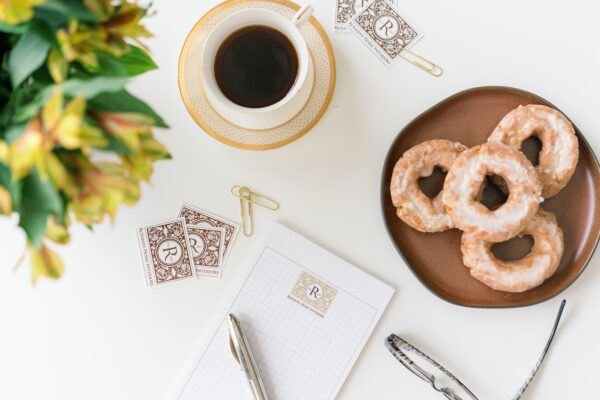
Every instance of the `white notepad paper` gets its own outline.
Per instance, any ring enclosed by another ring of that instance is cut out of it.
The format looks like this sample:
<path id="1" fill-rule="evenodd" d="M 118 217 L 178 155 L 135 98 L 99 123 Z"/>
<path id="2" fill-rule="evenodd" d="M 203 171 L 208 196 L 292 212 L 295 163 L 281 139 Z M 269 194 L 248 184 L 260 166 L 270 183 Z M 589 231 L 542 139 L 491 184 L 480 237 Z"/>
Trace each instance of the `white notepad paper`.
<path id="1" fill-rule="evenodd" d="M 230 312 L 236 315 L 247 335 L 271 400 L 319 400 L 334 399 L 385 309 L 394 291 L 391 287 L 337 257 L 280 224 L 275 222 L 263 246 L 259 250 L 257 257 L 250 266 L 247 276 L 215 333 L 179 392 L 178 400 L 253 400 L 246 380 L 230 351 L 228 336 L 227 316 Z"/>

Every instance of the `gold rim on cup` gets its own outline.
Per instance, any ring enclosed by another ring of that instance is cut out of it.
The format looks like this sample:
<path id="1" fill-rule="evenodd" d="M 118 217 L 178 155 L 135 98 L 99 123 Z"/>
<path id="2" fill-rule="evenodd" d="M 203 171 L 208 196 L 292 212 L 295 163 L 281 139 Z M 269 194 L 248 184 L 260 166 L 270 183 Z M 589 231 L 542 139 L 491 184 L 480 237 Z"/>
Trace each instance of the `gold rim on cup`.
<path id="1" fill-rule="evenodd" d="M 185 76 L 183 69 L 191 41 L 204 26 L 209 19 L 225 9 L 238 4 L 261 2 L 278 4 L 289 8 L 294 11 L 300 10 L 300 6 L 288 0 L 228 0 L 215 6 L 200 18 L 195 24 L 185 39 L 180 55 L 178 65 L 178 82 L 181 97 L 188 112 L 199 126 L 208 134 L 219 141 L 233 147 L 249 150 L 268 150 L 284 146 L 300 138 L 314 127 L 321 119 L 330 105 L 336 82 L 336 63 L 332 45 L 326 32 L 315 17 L 311 16 L 308 21 L 320 36 L 326 49 L 330 63 L 330 75 L 326 98 L 314 118 L 297 132 L 291 136 L 283 140 L 271 143 L 257 145 L 237 142 L 224 136 L 216 130 L 212 129 L 201 119 L 192 105 L 184 83 Z M 259 134 L 268 130 L 253 130 L 237 126 L 219 115 L 207 101 L 213 113 L 232 126 L 242 130 L 255 132 Z M 280 127 L 290 122 L 305 110 L 306 104 L 294 117 Z M 203 97 L 205 98 L 202 87 L 199 87 Z M 314 83 L 311 93 L 312 98 L 314 91 Z"/>

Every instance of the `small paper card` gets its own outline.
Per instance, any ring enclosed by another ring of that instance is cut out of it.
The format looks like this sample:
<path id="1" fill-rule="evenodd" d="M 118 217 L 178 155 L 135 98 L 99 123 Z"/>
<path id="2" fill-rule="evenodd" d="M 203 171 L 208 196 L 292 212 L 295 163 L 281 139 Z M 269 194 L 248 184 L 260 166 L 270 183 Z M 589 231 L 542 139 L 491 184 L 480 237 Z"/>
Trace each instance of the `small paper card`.
<path id="1" fill-rule="evenodd" d="M 195 279 L 197 275 L 193 264 L 185 222 L 183 218 L 178 218 L 158 224 L 150 225 L 139 228 L 137 232 L 147 285 L 148 287 L 189 279 Z"/>
<path id="2" fill-rule="evenodd" d="M 299 277 L 291 292 L 288 296 L 293 300 L 311 310 L 320 317 L 324 317 L 327 312 L 337 293 L 337 289 L 325 282 L 307 272 L 302 272 Z"/>
<path id="3" fill-rule="evenodd" d="M 374 0 L 352 18 L 348 23 L 348 28 L 388 67 L 392 65 L 401 55 L 401 53 L 407 50 L 423 36 L 415 27 L 414 24 L 408 22 L 406 18 L 393 6 L 386 0 Z"/>
<path id="4" fill-rule="evenodd" d="M 335 4 L 336 8 L 335 13 L 335 22 L 334 27 L 336 32 L 348 32 L 347 24 L 354 16 L 365 8 L 372 0 L 335 0 Z M 397 5 L 397 0 L 387 0 L 394 5 Z"/>
<path id="5" fill-rule="evenodd" d="M 183 217 L 188 225 L 209 226 L 221 228 L 225 229 L 224 246 L 224 257 L 227 257 L 230 252 L 239 228 L 240 226 L 226 219 L 222 218 L 203 210 L 199 209 L 187 204 L 183 204 L 178 217 Z"/>
<path id="6" fill-rule="evenodd" d="M 225 229 L 220 227 L 200 226 L 188 225 L 187 229 L 190 247 L 196 272 L 198 276 L 221 277 L 221 268 L 224 249 Z"/>

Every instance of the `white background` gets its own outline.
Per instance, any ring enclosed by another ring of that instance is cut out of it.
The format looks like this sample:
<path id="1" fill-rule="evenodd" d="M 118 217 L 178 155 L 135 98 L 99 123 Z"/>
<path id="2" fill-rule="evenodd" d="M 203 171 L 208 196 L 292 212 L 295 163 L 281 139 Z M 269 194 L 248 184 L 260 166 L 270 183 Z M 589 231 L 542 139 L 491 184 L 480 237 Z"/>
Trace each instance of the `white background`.
<path id="1" fill-rule="evenodd" d="M 278 218 L 303 234 L 397 288 L 397 293 L 341 392 L 340 399 L 442 399 L 428 386 L 402 368 L 384 349 L 383 338 L 391 332 L 400 333 L 464 379 L 481 399 L 509 399 L 517 390 L 538 357 L 559 304 L 559 297 L 532 307 L 498 310 L 461 308 L 440 300 L 419 283 L 402 261 L 385 232 L 379 208 L 380 173 L 386 150 L 399 130 L 413 118 L 442 99 L 464 89 L 484 85 L 506 85 L 532 91 L 558 106 L 576 123 L 596 151 L 600 151 L 600 110 L 599 7 L 595 1 L 510 0 L 499 2 L 402 0 L 400 7 L 426 34 L 413 50 L 441 64 L 446 74 L 437 80 L 401 60 L 388 70 L 352 35 L 331 35 L 337 58 L 338 82 L 332 105 L 320 123 L 308 135 L 284 148 L 266 152 L 249 152 L 227 147 L 204 134 L 186 113 L 177 88 L 177 62 L 182 43 L 193 23 L 218 1 L 214 0 L 155 0 L 158 14 L 147 22 L 156 37 L 149 42 L 160 69 L 138 79 L 129 87 L 161 112 L 172 128 L 157 134 L 173 153 L 174 160 L 158 164 L 151 186 L 146 186 L 138 206 L 120 209 L 115 225 L 103 224 L 91 232 L 80 226 L 73 229 L 73 241 L 60 251 L 69 269 L 60 281 L 42 281 L 32 288 L 27 265 L 13 274 L 12 267 L 24 247 L 24 236 L 16 227 L 17 219 L 0 219 L 0 398 L 8 400 L 32 399 L 166 399 L 210 333 L 237 286 L 253 250 L 271 220 Z M 146 290 L 134 230 L 140 225 L 175 216 L 182 200 L 233 219 L 238 220 L 238 206 L 228 189 L 239 182 L 279 199 L 283 207 L 277 214 L 256 211 L 256 236 L 238 239 L 221 281 L 206 279 Z M 597 254 L 579 280 L 560 296 L 569 299 L 565 315 L 550 355 L 528 392 L 527 399 L 597 399 L 600 323 L 600 259 Z M 333 0 L 312 0 L 318 18 L 329 33 L 333 33 Z"/>

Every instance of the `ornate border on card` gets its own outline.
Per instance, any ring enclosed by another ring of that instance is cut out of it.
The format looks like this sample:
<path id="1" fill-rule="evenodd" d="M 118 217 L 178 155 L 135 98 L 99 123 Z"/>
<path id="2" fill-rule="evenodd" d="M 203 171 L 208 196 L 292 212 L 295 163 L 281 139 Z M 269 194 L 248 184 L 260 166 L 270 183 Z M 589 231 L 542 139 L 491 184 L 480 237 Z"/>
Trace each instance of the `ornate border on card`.
<path id="1" fill-rule="evenodd" d="M 225 228 L 197 226 L 188 225 L 188 236 L 190 244 L 190 250 L 196 267 L 219 268 L 223 254 L 225 230 Z M 198 251 L 197 246 L 202 248 Z"/>
<path id="2" fill-rule="evenodd" d="M 394 59 L 409 45 L 419 36 L 416 30 L 404 20 L 404 18 L 395 11 L 393 7 L 384 0 L 376 0 L 371 4 L 356 17 L 355 21 L 380 47 L 390 58 Z M 393 34 L 388 37 L 383 37 L 379 34 L 373 28 L 377 26 L 378 21 L 383 21 L 387 33 L 391 29 Z"/>
<path id="3" fill-rule="evenodd" d="M 189 263 L 190 257 L 186 244 L 187 242 L 184 223 L 180 222 L 174 222 L 161 225 L 146 227 L 145 229 L 148 240 L 153 266 L 153 271 L 157 284 L 179 279 L 193 277 L 192 265 Z M 174 249 L 179 258 L 172 262 L 161 259 L 158 254 L 160 250 L 171 250 Z M 172 247 L 162 249 L 163 245 Z"/>
<path id="4" fill-rule="evenodd" d="M 303 271 L 296 282 L 289 295 L 290 298 L 298 303 L 311 310 L 323 318 L 337 294 L 337 290 L 326 282 L 320 279 L 319 279 L 307 272 Z"/>
<path id="5" fill-rule="evenodd" d="M 237 235 L 239 229 L 239 225 L 225 218 L 216 215 L 185 203 L 181 207 L 178 216 L 183 218 L 188 225 L 207 226 L 222 228 L 225 230 L 224 245 L 224 255 L 227 256 L 230 252 L 234 241 Z"/>
<path id="6" fill-rule="evenodd" d="M 346 24 L 355 14 L 355 9 L 354 5 L 357 0 L 337 0 L 336 17 L 336 23 Z"/>

